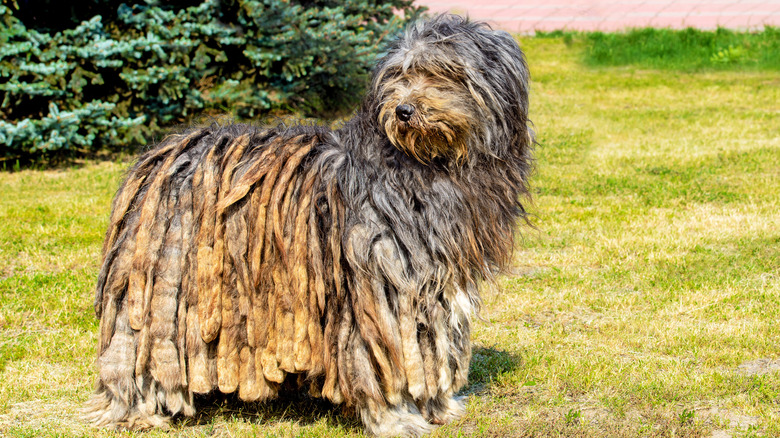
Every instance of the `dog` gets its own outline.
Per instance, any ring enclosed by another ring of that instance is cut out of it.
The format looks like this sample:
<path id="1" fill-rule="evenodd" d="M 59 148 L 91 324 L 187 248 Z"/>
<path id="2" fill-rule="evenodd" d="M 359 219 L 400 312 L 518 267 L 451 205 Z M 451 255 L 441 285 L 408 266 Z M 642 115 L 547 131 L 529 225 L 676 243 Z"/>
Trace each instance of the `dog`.
<path id="1" fill-rule="evenodd" d="M 369 433 L 380 436 L 418 436 L 462 416 L 465 400 L 456 393 L 466 384 L 471 356 L 470 320 L 480 307 L 479 284 L 492 281 L 510 261 L 518 221 L 526 221 L 534 136 L 528 116 L 529 72 L 523 53 L 511 35 L 451 14 L 415 23 L 391 42 L 373 71 L 369 89 L 353 118 L 335 130 L 313 125 L 281 126 L 266 129 L 244 124 L 201 127 L 170 136 L 141 156 L 129 171 L 114 200 L 96 288 L 95 310 L 100 321 L 96 389 L 86 408 L 87 418 L 97 426 L 139 429 L 165 425 L 172 415 L 195 415 L 194 395 L 212 392 L 235 393 L 244 401 L 268 401 L 287 388 L 308 388 L 308 393 L 355 409 Z"/>

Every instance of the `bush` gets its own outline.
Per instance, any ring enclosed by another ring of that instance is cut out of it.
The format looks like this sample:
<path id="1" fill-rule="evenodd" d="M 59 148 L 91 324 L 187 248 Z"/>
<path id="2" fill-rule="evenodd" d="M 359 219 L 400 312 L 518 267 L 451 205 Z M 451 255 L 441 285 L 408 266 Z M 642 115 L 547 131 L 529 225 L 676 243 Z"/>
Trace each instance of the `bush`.
<path id="1" fill-rule="evenodd" d="M 37 11 L 23 6 L 0 6 L 0 158 L 57 157 L 107 148 L 115 150 L 146 142 L 164 127 L 184 122 L 194 115 L 224 113 L 240 119 L 253 118 L 278 109 L 314 114 L 330 108 L 354 104 L 362 93 L 365 77 L 382 43 L 418 13 L 411 0 L 393 0 L 384 2 L 360 1 L 220 0 L 130 3 L 101 0 L 92 0 L 77 8 L 63 6 L 71 2 L 37 2 L 51 6 Z M 89 12 L 103 13 L 80 22 Z M 75 23 L 66 29 L 60 24 L 69 20 Z"/>

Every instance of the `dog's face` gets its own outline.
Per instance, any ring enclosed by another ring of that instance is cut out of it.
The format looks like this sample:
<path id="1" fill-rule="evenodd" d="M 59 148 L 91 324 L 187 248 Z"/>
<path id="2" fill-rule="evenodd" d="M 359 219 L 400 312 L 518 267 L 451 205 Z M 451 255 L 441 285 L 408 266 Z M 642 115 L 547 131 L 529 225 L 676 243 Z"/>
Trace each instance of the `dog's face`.
<path id="1" fill-rule="evenodd" d="M 379 115 L 379 122 L 390 140 L 395 146 L 421 162 L 426 163 L 435 158 L 444 156 L 458 160 L 464 159 L 468 152 L 468 136 L 480 123 L 480 113 L 485 110 L 464 85 L 466 74 L 460 66 L 417 65 L 422 56 L 409 53 L 410 66 L 401 66 L 396 70 L 385 72 L 386 78 L 380 86 L 380 91 L 382 98 Z"/>
<path id="2" fill-rule="evenodd" d="M 440 158 L 460 163 L 468 159 L 469 155 L 477 153 L 498 156 L 517 138 L 527 138 L 527 70 L 522 52 L 510 35 L 504 32 L 496 32 L 483 25 L 467 22 L 458 17 L 444 16 L 409 28 L 405 34 L 393 43 L 376 67 L 372 84 L 372 93 L 375 99 L 377 121 L 393 145 L 424 164 Z"/>

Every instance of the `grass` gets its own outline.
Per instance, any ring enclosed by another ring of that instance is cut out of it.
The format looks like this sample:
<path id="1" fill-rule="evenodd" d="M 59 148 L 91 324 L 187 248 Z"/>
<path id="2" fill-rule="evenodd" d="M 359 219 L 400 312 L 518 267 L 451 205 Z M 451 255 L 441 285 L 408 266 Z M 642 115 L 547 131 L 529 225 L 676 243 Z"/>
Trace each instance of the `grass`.
<path id="1" fill-rule="evenodd" d="M 587 43 L 584 60 L 588 64 L 594 66 L 609 66 L 638 65 L 648 68 L 685 71 L 698 71 L 706 69 L 725 70 L 736 68 L 754 70 L 780 70 L 780 28 L 768 27 L 761 32 L 741 32 L 720 28 L 715 31 L 704 31 L 691 28 L 682 31 L 667 29 L 644 28 L 616 33 L 604 33 L 600 32 L 584 33 L 558 31 L 546 33 L 540 32 L 540 37 L 563 37 L 565 42 L 570 44 L 576 41 Z"/>
<path id="2" fill-rule="evenodd" d="M 532 115 L 540 143 L 535 178 L 534 229 L 524 228 L 511 273 L 485 294 L 485 307 L 472 335 L 476 348 L 470 375 L 468 415 L 460 421 L 438 429 L 434 436 L 638 437 L 780 436 L 780 323 L 780 85 L 779 71 L 740 65 L 688 68 L 653 67 L 646 61 L 588 63 L 593 37 L 573 39 L 564 35 L 521 39 L 532 70 Z M 126 164 L 111 162 L 92 162 L 66 170 L 24 170 L 0 173 L 0 436 L 115 436 L 111 432 L 91 430 L 79 421 L 76 411 L 92 390 L 97 323 L 92 314 L 92 289 L 110 202 Z M 359 423 L 326 403 L 295 397 L 260 406 L 240 404 L 229 398 L 204 400 L 202 416 L 173 426 L 173 435 L 361 436 Z M 142 436 L 167 436 L 169 432 L 153 431 Z"/>

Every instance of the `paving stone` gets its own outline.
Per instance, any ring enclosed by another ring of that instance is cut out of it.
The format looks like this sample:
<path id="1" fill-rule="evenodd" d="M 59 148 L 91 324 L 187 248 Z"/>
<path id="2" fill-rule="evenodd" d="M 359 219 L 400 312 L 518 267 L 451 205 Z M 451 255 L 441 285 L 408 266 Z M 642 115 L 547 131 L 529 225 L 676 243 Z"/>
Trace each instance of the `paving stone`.
<path id="1" fill-rule="evenodd" d="M 780 26 L 780 0 L 626 0 L 606 1 L 584 0 L 482 0 L 478 1 L 452 0 L 417 0 L 417 4 L 426 6 L 434 13 L 452 12 L 468 16 L 475 20 L 486 21 L 496 28 L 524 34 L 532 34 L 537 30 L 619 31 L 635 27 L 656 27 L 678 29 L 689 27 L 710 30 L 720 27 L 741 30 L 759 30 L 767 26 Z"/>

